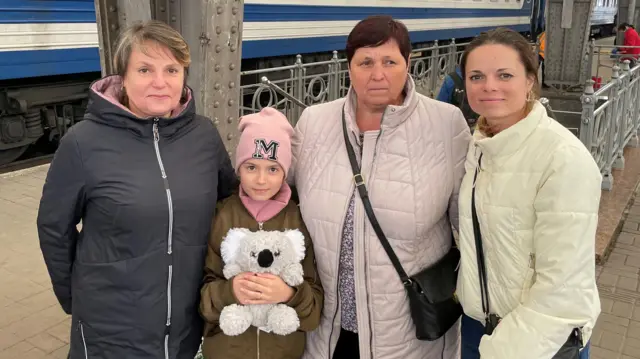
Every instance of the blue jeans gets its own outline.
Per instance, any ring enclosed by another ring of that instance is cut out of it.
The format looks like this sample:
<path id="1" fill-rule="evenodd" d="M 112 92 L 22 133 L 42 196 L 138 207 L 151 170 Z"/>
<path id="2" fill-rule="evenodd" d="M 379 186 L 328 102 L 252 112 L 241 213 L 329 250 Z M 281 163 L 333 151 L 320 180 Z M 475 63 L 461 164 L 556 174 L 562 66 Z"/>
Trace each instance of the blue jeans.
<path id="1" fill-rule="evenodd" d="M 481 339 L 484 334 L 484 325 L 480 322 L 473 319 L 463 314 L 461 322 L 461 359 L 480 359 L 479 348 Z M 587 343 L 582 351 L 581 351 L 579 359 L 590 359 L 590 343 Z"/>

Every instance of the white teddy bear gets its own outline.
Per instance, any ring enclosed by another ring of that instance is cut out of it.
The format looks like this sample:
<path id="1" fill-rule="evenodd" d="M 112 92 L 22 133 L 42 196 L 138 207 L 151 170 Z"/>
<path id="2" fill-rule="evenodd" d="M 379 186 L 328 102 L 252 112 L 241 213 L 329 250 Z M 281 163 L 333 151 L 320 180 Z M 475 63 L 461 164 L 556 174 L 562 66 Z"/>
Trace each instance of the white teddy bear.
<path id="1" fill-rule="evenodd" d="M 279 276 L 289 286 L 297 286 L 303 282 L 303 270 L 301 262 L 304 258 L 305 250 L 304 235 L 298 230 L 252 232 L 247 229 L 239 228 L 231 228 L 221 244 L 221 253 L 224 264 L 223 273 L 226 279 L 230 280 L 235 276 L 244 272 L 267 273 Z M 235 336 L 244 332 L 252 325 L 266 332 L 273 332 L 279 335 L 286 335 L 296 331 L 300 325 L 296 310 L 284 304 L 270 304 L 246 305 L 232 304 L 222 309 L 219 322 L 221 330 L 227 335 Z"/>

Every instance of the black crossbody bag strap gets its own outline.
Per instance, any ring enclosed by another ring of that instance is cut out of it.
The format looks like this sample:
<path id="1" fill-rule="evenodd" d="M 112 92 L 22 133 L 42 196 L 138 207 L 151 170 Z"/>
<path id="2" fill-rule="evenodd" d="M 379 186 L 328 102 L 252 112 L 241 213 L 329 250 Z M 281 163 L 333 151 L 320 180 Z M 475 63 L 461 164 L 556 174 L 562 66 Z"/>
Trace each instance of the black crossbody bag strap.
<path id="1" fill-rule="evenodd" d="M 482 237 L 478 218 L 477 214 L 475 197 L 476 191 L 476 183 L 479 171 L 480 171 L 482 156 L 482 152 L 478 159 L 473 181 L 472 198 L 471 204 L 472 208 L 472 216 L 473 226 L 476 248 L 477 260 L 479 275 L 479 279 L 483 312 L 485 315 L 486 324 L 489 324 L 490 318 L 490 305 L 486 266 L 483 248 Z M 485 327 L 490 331 L 494 330 L 488 325 Z"/>
<path id="2" fill-rule="evenodd" d="M 369 199 L 368 192 L 366 188 L 364 180 L 360 172 L 360 168 L 357 162 L 356 156 L 350 141 L 349 139 L 345 116 L 344 109 L 343 107 L 342 114 L 342 122 L 344 139 L 349 159 L 354 176 L 354 180 L 360 196 L 362 200 L 365 211 L 370 222 L 384 249 L 401 279 L 402 283 L 406 286 L 410 285 L 411 281 L 407 274 L 404 270 L 399 260 L 388 241 L 378 222 Z"/>

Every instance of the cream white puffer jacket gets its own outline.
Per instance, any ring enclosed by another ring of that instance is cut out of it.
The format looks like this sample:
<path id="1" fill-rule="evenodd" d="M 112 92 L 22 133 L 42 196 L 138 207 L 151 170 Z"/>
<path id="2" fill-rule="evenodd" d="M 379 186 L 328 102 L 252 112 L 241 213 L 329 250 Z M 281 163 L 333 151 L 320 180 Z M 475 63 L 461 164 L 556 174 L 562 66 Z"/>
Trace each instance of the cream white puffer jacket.
<path id="1" fill-rule="evenodd" d="M 568 130 L 547 115 L 543 106 L 537 101 L 530 114 L 522 121 L 488 139 L 477 130 L 470 146 L 465 166 L 466 170 L 459 197 L 461 266 L 458 284 L 458 295 L 467 315 L 484 323 L 480 292 L 471 207 L 473 179 L 481 152 L 480 170 L 476 183 L 476 206 L 481 229 L 489 284 L 491 312 L 503 318 L 493 334 L 482 338 L 480 352 L 482 359 L 550 359 L 568 338 L 573 327 L 584 327 L 584 343 L 588 341 L 600 311 L 600 303 L 595 278 L 595 239 L 602 179 L 595 161 L 582 143 Z"/>
<path id="2" fill-rule="evenodd" d="M 365 132 L 361 160 L 363 175 L 377 219 L 407 273 L 412 275 L 440 260 L 452 248 L 451 225 L 457 226 L 457 193 L 464 171 L 464 163 L 471 134 L 460 110 L 451 105 L 430 99 L 415 92 L 413 82 L 409 76 L 404 104 L 386 108 L 380 131 Z M 351 90 L 346 98 L 306 108 L 296 128 L 296 136 L 293 144 L 294 162 L 289 174 L 294 177 L 300 200 L 300 209 L 314 245 L 318 271 L 325 293 L 324 307 L 319 328 L 308 335 L 305 359 L 330 359 L 340 334 L 340 308 L 338 294 L 338 272 L 341 237 L 349 201 L 354 191 L 353 173 L 349 163 L 342 131 L 341 112 L 344 105 L 352 145 L 358 155 L 358 131 L 355 120 L 355 93 Z M 455 325 L 444 337 L 432 342 L 417 340 L 405 290 L 397 273 L 368 221 L 360 198 L 356 196 L 354 216 L 354 254 L 355 290 L 361 359 L 457 359 L 459 355 L 459 325 Z"/>

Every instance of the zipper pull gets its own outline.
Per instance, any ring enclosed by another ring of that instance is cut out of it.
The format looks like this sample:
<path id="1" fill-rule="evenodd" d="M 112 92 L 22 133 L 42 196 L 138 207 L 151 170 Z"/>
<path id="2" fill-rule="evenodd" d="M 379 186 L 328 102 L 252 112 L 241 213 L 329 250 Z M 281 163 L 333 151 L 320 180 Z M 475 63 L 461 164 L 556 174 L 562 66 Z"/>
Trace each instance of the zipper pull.
<path id="1" fill-rule="evenodd" d="M 158 118 L 154 118 L 153 131 L 154 141 L 157 142 L 159 141 L 158 122 Z"/>
<path id="2" fill-rule="evenodd" d="M 477 156 L 476 163 L 476 167 L 472 185 L 472 189 L 473 187 L 475 190 L 478 175 L 482 170 L 482 153 L 481 151 L 479 156 Z M 477 143 L 475 146 L 477 151 L 478 148 Z"/>
<path id="3" fill-rule="evenodd" d="M 535 268 L 535 253 L 530 253 L 530 256 L 529 267 L 533 269 Z"/>

